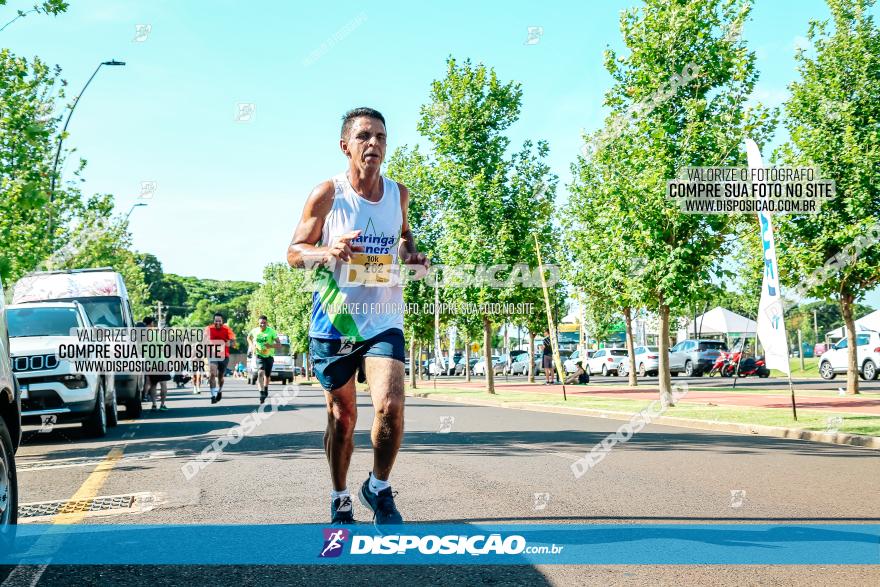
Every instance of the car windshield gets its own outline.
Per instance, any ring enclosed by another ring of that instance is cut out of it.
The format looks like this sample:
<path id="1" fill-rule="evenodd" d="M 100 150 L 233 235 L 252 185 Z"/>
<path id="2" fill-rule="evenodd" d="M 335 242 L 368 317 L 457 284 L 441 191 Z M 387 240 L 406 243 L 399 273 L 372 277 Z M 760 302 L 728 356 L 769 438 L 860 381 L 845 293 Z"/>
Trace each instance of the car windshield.
<path id="1" fill-rule="evenodd" d="M 77 328 L 81 326 L 76 308 L 56 307 L 38 307 L 34 308 L 16 308 L 8 310 L 7 315 L 9 337 L 62 336 L 69 336 L 71 328 Z"/>
<path id="2" fill-rule="evenodd" d="M 612 356 L 626 356 L 628 352 L 624 349 L 613 349 L 609 351 Z"/>
<path id="3" fill-rule="evenodd" d="M 699 343 L 699 351 L 716 350 L 727 350 L 726 344 L 721 341 L 703 341 Z"/>
<path id="4" fill-rule="evenodd" d="M 276 354 L 282 356 L 289 356 L 291 355 L 290 350 L 290 345 L 288 344 L 281 343 L 278 349 L 276 349 Z"/>
<path id="5" fill-rule="evenodd" d="M 645 352 L 650 353 L 657 353 L 659 352 L 657 348 L 658 347 L 645 347 Z"/>
<path id="6" fill-rule="evenodd" d="M 77 300 L 83 305 L 90 320 L 95 326 L 110 327 L 122 327 L 126 326 L 123 318 L 121 300 L 118 298 L 84 298 Z"/>

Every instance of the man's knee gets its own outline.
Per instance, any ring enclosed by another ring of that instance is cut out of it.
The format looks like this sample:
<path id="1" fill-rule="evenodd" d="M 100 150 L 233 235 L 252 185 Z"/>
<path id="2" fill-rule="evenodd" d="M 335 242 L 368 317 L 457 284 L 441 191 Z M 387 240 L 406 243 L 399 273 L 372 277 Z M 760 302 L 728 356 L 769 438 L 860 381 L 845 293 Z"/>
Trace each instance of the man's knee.
<path id="1" fill-rule="evenodd" d="M 402 416 L 404 408 L 404 397 L 402 393 L 388 393 L 378 400 L 376 407 L 377 412 L 386 417 L 390 417 L 394 418 Z"/>

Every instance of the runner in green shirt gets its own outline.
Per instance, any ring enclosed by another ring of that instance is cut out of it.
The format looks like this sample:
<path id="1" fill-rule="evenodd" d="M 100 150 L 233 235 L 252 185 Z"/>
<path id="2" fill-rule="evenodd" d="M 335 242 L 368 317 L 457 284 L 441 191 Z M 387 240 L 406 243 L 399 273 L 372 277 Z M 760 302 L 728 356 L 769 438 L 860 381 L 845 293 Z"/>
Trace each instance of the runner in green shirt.
<path id="1" fill-rule="evenodd" d="M 268 326 L 267 316 L 261 315 L 259 319 L 259 326 L 250 331 L 248 335 L 249 352 L 253 352 L 257 363 L 258 373 L 258 380 L 260 388 L 260 404 L 264 403 L 268 395 L 268 387 L 271 377 L 275 349 L 280 347 L 277 331 Z"/>

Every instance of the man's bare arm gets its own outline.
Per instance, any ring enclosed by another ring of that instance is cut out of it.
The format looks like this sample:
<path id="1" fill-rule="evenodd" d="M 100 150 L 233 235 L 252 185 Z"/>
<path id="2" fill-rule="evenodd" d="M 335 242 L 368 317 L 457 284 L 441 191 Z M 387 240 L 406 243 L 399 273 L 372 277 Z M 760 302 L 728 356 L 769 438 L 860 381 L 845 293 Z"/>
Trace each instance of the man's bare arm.
<path id="1" fill-rule="evenodd" d="M 401 236 L 398 251 L 398 255 L 404 264 L 415 264 L 427 266 L 428 262 L 425 254 L 419 252 L 416 246 L 414 238 L 408 222 L 408 213 L 409 193 L 407 188 L 402 184 L 398 183 L 400 193 L 402 216 Z"/>
<path id="2" fill-rule="evenodd" d="M 318 185 L 309 196 L 304 207 L 302 218 L 296 228 L 287 252 L 287 259 L 290 266 L 296 268 L 315 268 L 320 265 L 326 266 L 333 260 L 349 261 L 353 251 L 363 250 L 363 247 L 352 245 L 351 241 L 359 235 L 360 231 L 353 231 L 337 237 L 334 242 L 323 246 L 317 244 L 321 239 L 325 218 L 332 208 L 335 189 L 332 181 L 327 181 Z"/>

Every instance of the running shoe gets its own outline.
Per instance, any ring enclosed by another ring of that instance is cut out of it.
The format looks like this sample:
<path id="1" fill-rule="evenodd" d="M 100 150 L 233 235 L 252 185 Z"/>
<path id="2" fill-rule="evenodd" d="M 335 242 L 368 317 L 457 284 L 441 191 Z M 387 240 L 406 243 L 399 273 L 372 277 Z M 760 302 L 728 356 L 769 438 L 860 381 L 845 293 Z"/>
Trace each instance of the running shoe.
<path id="1" fill-rule="evenodd" d="M 163 405 L 158 409 L 161 411 L 167 411 L 169 408 L 167 406 Z"/>
<path id="2" fill-rule="evenodd" d="M 156 405 L 152 405 L 154 406 L 151 406 L 150 410 L 154 412 L 159 410 L 159 409 Z"/>
<path id="3" fill-rule="evenodd" d="M 341 525 L 354 524 L 355 520 L 353 516 L 353 510 L 351 496 L 347 495 L 334 499 L 331 504 L 331 525 Z"/>
<path id="4" fill-rule="evenodd" d="M 396 525 L 403 524 L 403 520 L 401 515 L 395 505 L 394 498 L 397 494 L 389 487 L 376 494 L 369 489 L 369 477 L 362 485 L 359 492 L 359 498 L 362 504 L 372 510 L 374 515 L 373 519 L 374 525 Z"/>
<path id="5" fill-rule="evenodd" d="M 260 404 L 263 404 L 266 400 L 268 396 L 268 390 L 261 390 L 260 395 Z"/>

